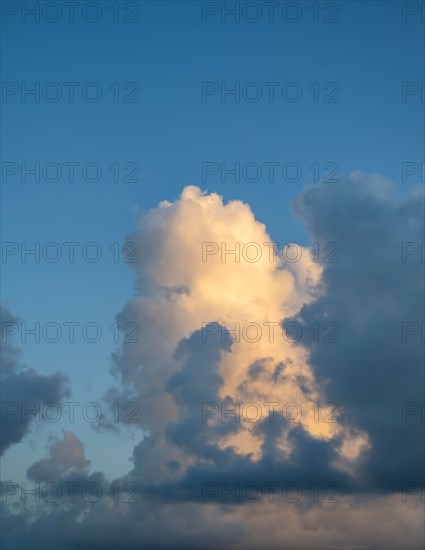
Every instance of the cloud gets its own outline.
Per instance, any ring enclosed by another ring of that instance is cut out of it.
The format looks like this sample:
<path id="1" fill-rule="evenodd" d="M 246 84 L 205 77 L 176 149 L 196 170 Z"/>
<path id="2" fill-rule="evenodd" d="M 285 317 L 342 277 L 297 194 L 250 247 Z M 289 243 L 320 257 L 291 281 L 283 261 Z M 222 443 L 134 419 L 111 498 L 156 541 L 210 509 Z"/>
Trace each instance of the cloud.
<path id="1" fill-rule="evenodd" d="M 202 193 L 197 187 L 187 187 L 175 203 L 163 202 L 156 208 L 141 214 L 135 232 L 127 237 L 127 243 L 136 243 L 139 251 L 138 261 L 130 265 L 136 276 L 136 296 L 128 302 L 116 321 L 122 326 L 132 323 L 139 327 L 139 342 L 124 344 L 121 354 L 114 356 L 114 371 L 125 387 L 134 389 L 141 409 L 141 428 L 150 435 L 149 453 L 146 440 L 139 445 L 143 450 L 143 470 L 146 475 L 166 476 L 170 473 L 166 463 L 172 460 L 189 464 L 196 460 L 195 455 L 179 448 L 191 429 L 183 429 L 181 417 L 188 406 L 191 410 L 192 429 L 201 422 L 202 405 L 207 402 L 224 403 L 230 408 L 236 403 L 260 403 L 263 415 L 268 415 L 266 403 L 296 403 L 304 408 L 299 422 L 312 437 L 327 439 L 345 435 L 338 424 L 315 422 L 308 407 L 322 397 L 308 364 L 304 349 L 283 338 L 280 323 L 298 313 L 303 306 L 315 300 L 319 294 L 322 269 L 307 248 L 299 247 L 300 257 L 296 262 L 287 261 L 280 253 L 273 254 L 270 245 L 272 240 L 263 224 L 256 220 L 249 206 L 237 200 L 224 204 L 219 195 Z M 233 449 L 252 460 L 260 460 L 265 449 L 266 432 L 253 423 L 245 422 L 210 432 L 218 449 Z M 216 386 L 204 381 L 197 384 L 206 392 L 195 391 L 195 381 L 207 375 L 209 362 L 209 343 L 214 339 L 228 344 L 216 367 L 216 375 L 222 382 Z M 283 453 L 290 453 L 289 424 L 275 432 L 277 450 Z M 183 367 L 184 350 L 197 356 L 195 368 Z M 169 437 L 180 426 L 179 436 Z M 237 256 L 228 251 L 240 249 L 241 253 Z M 184 382 L 177 393 L 178 379 Z M 250 242 L 252 249 L 249 253 L 246 247 Z M 182 403 L 183 394 L 187 401 Z"/>
<path id="2" fill-rule="evenodd" d="M 83 444 L 72 432 L 66 431 L 63 436 L 63 440 L 55 439 L 49 448 L 49 456 L 31 465 L 27 472 L 28 478 L 35 481 L 45 481 L 58 480 L 71 475 L 79 475 L 87 473 L 91 462 L 86 460 L 84 455 Z"/>
<path id="3" fill-rule="evenodd" d="M 61 441 L 54 440 L 46 457 L 28 468 L 29 479 L 44 481 L 50 476 L 87 483 L 90 479 L 102 487 L 103 497 L 93 505 L 80 498 L 77 506 L 66 506 L 64 510 L 44 510 L 31 523 L 25 514 L 12 515 L 6 510 L 9 548 L 49 547 L 96 548 L 109 546 L 163 548 L 337 548 L 419 548 L 423 540 L 423 514 L 418 487 L 423 478 L 423 425 L 418 414 L 402 422 L 402 401 L 423 402 L 423 347 L 418 336 L 402 341 L 402 322 L 419 323 L 423 320 L 423 266 L 416 256 L 403 263 L 402 250 L 404 242 L 419 243 L 423 240 L 423 196 L 419 190 L 406 198 L 397 198 L 391 183 L 381 176 L 355 173 L 336 184 L 309 186 L 294 200 L 294 209 L 321 250 L 327 242 L 337 245 L 338 263 L 316 263 L 311 252 L 302 246 L 299 262 L 286 261 L 279 253 L 270 261 L 267 229 L 240 200 L 225 204 L 217 194 L 207 194 L 195 187 L 186 187 L 179 198 L 142 213 L 127 242 L 138 244 L 137 262 L 129 264 L 135 275 L 135 294 L 116 317 L 119 324 L 138 327 L 137 342 L 126 342 L 112 358 L 112 371 L 118 382 L 107 395 L 115 401 L 136 400 L 140 411 L 140 440 L 134 448 L 132 469 L 117 480 L 107 481 L 101 472 L 90 473 L 80 440 L 68 432 Z M 225 421 L 221 415 L 247 403 L 261 404 L 262 417 L 257 420 Z M 264 403 L 301 404 L 302 413 L 297 423 L 278 411 L 271 422 Z M 264 250 L 256 262 L 224 253 L 235 247 L 257 242 Z M 335 323 L 339 330 L 336 343 L 316 342 L 312 328 L 328 322 Z M 235 499 L 238 490 L 254 483 L 262 488 L 262 498 L 256 503 Z M 334 422 L 317 421 L 314 405 L 335 402 Z M 137 490 L 136 500 L 115 499 L 112 487 L 133 484 Z M 296 323 L 304 336 L 298 343 L 282 336 L 281 325 Z M 303 494 L 295 503 L 285 499 L 280 487 L 287 484 L 298 485 Z M 403 482 L 417 483 L 406 502 L 402 498 Z M 278 483 L 278 492 L 270 503 L 269 483 Z M 61 532 L 48 529 L 54 522 L 63 525 Z M 255 334 L 253 322 L 261 328 L 260 339 Z M 274 337 L 269 330 L 276 323 Z"/>
<path id="4" fill-rule="evenodd" d="M 46 376 L 38 374 L 34 369 L 23 366 L 20 362 L 20 350 L 10 343 L 12 328 L 18 322 L 18 318 L 13 315 L 7 308 L 1 306 L 1 342 L 0 346 L 1 368 L 2 420 L 2 428 L 0 438 L 0 449 L 1 455 L 12 445 L 20 442 L 29 430 L 34 415 L 30 411 L 39 410 L 47 403 L 58 402 L 70 394 L 66 386 L 67 378 L 61 372 Z"/>
<path id="5" fill-rule="evenodd" d="M 367 432 L 372 443 L 360 471 L 372 490 L 397 491 L 403 478 L 423 479 L 424 457 L 424 425 L 420 413 L 402 420 L 403 403 L 409 402 L 419 407 L 424 401 L 424 343 L 420 333 L 424 317 L 424 265 L 420 252 L 403 257 L 404 242 L 419 247 L 424 240 L 424 197 L 421 188 L 404 199 L 397 199 L 388 183 L 381 175 L 368 175 L 358 172 L 337 184 L 307 187 L 294 203 L 295 211 L 301 216 L 313 238 L 320 242 L 333 241 L 340 243 L 340 262 L 327 265 L 323 275 L 323 284 L 326 290 L 314 303 L 305 304 L 297 319 L 304 328 L 329 317 L 341 326 L 341 344 L 334 346 L 309 346 L 309 362 L 316 376 L 329 395 L 344 406 L 344 417 L 352 424 Z M 417 327 L 418 334 L 403 338 L 403 326 L 406 322 L 412 331 Z"/>

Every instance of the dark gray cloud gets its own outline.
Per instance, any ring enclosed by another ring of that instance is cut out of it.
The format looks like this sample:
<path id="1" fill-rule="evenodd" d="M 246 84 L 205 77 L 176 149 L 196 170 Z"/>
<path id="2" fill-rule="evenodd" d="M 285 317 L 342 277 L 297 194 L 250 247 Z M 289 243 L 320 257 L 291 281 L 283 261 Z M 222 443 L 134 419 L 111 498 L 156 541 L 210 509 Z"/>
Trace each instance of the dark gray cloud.
<path id="1" fill-rule="evenodd" d="M 19 320 L 6 308 L 1 305 L 1 338 L 0 349 L 1 371 L 1 414 L 0 453 L 3 454 L 11 445 L 19 443 L 28 431 L 32 422 L 43 417 L 39 414 L 37 418 L 30 411 L 39 411 L 48 403 L 56 403 L 70 394 L 66 386 L 67 377 L 60 373 L 56 373 L 48 376 L 38 374 L 34 369 L 23 366 L 20 361 L 20 350 L 10 342 L 10 326 Z"/>
<path id="2" fill-rule="evenodd" d="M 317 301 L 304 307 L 297 319 L 305 329 L 328 318 L 340 326 L 339 343 L 319 345 L 308 343 L 311 365 L 319 381 L 325 386 L 328 397 L 343 406 L 344 419 L 369 433 L 372 446 L 363 460 L 361 475 L 371 490 L 398 490 L 403 479 L 424 479 L 424 425 L 419 408 L 425 400 L 424 361 L 424 343 L 421 339 L 420 327 L 424 320 L 424 264 L 419 253 L 403 258 L 403 243 L 415 243 L 419 248 L 424 239 L 424 197 L 422 191 L 401 200 L 395 197 L 387 183 L 381 177 L 358 174 L 337 184 L 307 187 L 294 202 L 295 212 L 302 218 L 314 240 L 320 243 L 332 241 L 339 244 L 339 262 L 325 264 L 324 281 L 325 292 Z M 416 403 L 420 412 L 402 421 L 403 402 Z M 418 334 L 403 337 L 403 323 L 414 323 L 418 328 Z"/>

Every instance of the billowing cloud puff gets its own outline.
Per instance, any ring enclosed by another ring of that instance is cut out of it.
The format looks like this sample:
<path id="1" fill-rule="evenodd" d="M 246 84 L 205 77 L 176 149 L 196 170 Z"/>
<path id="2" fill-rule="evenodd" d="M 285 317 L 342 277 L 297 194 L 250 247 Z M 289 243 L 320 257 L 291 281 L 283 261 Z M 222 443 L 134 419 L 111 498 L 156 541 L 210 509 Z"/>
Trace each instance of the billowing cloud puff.
<path id="1" fill-rule="evenodd" d="M 46 376 L 38 374 L 34 369 L 25 367 L 20 362 L 20 350 L 11 343 L 12 328 L 19 320 L 6 308 L 1 305 L 1 341 L 0 346 L 1 374 L 0 378 L 1 382 L 2 408 L 2 426 L 0 438 L 0 451 L 2 455 L 8 447 L 21 441 L 29 429 L 34 416 L 28 411 L 36 411 L 41 409 L 45 404 L 59 401 L 70 393 L 65 384 L 67 379 L 61 372 Z"/>
<path id="2" fill-rule="evenodd" d="M 71 432 L 65 432 L 62 440 L 55 439 L 49 447 L 49 456 L 31 465 L 27 473 L 29 479 L 39 481 L 47 481 L 62 479 L 67 476 L 72 475 L 78 475 L 87 473 L 91 463 L 85 459 L 84 451 L 82 442 Z"/>
<path id="3" fill-rule="evenodd" d="M 299 423 L 313 437 L 328 439 L 343 434 L 338 423 L 318 422 L 312 410 L 314 404 L 323 400 L 308 364 L 308 356 L 303 347 L 293 343 L 282 330 L 281 322 L 297 314 L 303 306 L 315 300 L 321 291 L 322 268 L 314 259 L 309 249 L 300 247 L 285 255 L 275 249 L 264 225 L 256 220 L 249 206 L 238 200 L 225 204 L 217 194 L 205 194 L 195 187 L 186 187 L 176 203 L 163 202 L 156 208 L 141 214 L 135 232 L 127 238 L 127 247 L 137 245 L 139 254 L 132 266 L 136 276 L 136 296 L 128 302 L 118 318 L 120 326 L 139 326 L 139 341 L 124 344 L 122 355 L 115 357 L 115 373 L 119 374 L 124 385 L 134 387 L 139 400 L 142 419 L 141 426 L 155 441 L 143 455 L 143 472 L 154 476 L 171 474 L 165 464 L 172 460 L 188 464 L 197 457 L 194 447 L 181 455 L 181 443 L 190 432 L 187 426 L 176 435 L 175 422 L 180 425 L 185 409 L 175 391 L 178 378 L 185 376 L 184 390 L 185 402 L 191 411 L 193 425 L 202 423 L 202 410 L 209 416 L 211 443 L 222 449 L 231 448 L 253 460 L 260 460 L 267 445 L 267 429 L 259 429 L 260 419 L 269 420 L 275 410 L 292 403 L 289 417 L 299 416 Z M 196 391 L 194 380 L 208 369 L 208 344 L 213 341 L 227 344 L 216 364 L 220 384 L 201 383 L 206 392 Z M 291 422 L 280 423 L 276 420 L 274 427 L 275 448 L 284 455 L 291 452 L 290 436 Z M 216 419 L 220 423 L 223 407 L 230 412 L 236 405 L 246 412 L 244 421 L 213 429 Z M 175 353 L 175 348 L 196 354 L 198 363 L 187 375 L 182 368 L 183 353 Z M 144 449 L 148 444 L 146 439 L 140 444 Z M 347 431 L 346 435 L 351 441 L 352 435 Z"/>

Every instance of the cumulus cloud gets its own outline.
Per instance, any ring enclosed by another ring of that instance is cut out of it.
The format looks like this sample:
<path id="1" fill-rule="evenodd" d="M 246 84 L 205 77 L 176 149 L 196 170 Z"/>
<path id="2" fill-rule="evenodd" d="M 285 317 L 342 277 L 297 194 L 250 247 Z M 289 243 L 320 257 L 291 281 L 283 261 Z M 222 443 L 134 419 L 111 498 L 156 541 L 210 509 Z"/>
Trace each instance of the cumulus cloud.
<path id="1" fill-rule="evenodd" d="M 424 318 L 424 259 L 419 250 L 424 240 L 424 197 L 422 187 L 404 199 L 396 198 L 388 181 L 380 175 L 357 173 L 337 184 L 307 187 L 294 203 L 294 208 L 316 240 L 323 242 L 333 240 L 340 243 L 340 262 L 326 266 L 322 280 L 326 290 L 314 303 L 306 304 L 297 319 L 304 328 L 329 316 L 339 324 L 343 338 L 340 346 L 308 346 L 310 365 L 316 377 L 335 401 L 343 403 L 345 418 L 352 424 L 367 431 L 372 444 L 360 469 L 371 490 L 398 490 L 403 479 L 424 480 L 424 424 L 419 410 L 425 399 L 423 322 Z"/>
<path id="2" fill-rule="evenodd" d="M 152 475 L 166 475 L 168 470 L 164 463 L 164 457 L 178 461 L 182 460 L 179 438 L 171 442 L 170 428 L 183 413 L 184 408 L 175 393 L 175 381 L 182 377 L 182 353 L 175 353 L 175 348 L 197 351 L 198 366 L 185 375 L 185 398 L 191 401 L 194 422 L 200 422 L 203 404 L 210 402 L 232 408 L 237 403 L 255 403 L 261 406 L 260 414 L 252 406 L 251 414 L 268 416 L 267 403 L 295 403 L 304 409 L 299 422 L 311 436 L 326 439 L 344 435 L 337 423 L 316 422 L 309 407 L 321 399 L 321 394 L 309 367 L 306 351 L 282 336 L 281 321 L 297 314 L 303 306 L 315 300 L 320 292 L 322 269 L 307 248 L 298 247 L 298 261 L 289 261 L 271 246 L 272 240 L 263 224 L 256 220 L 249 206 L 239 201 L 231 201 L 225 205 L 218 194 L 207 194 L 195 187 L 187 187 L 175 203 L 163 202 L 156 208 L 141 214 L 135 231 L 127 240 L 138 245 L 139 258 L 132 266 L 136 277 L 136 296 L 127 303 L 118 320 L 121 326 L 134 322 L 139 328 L 140 342 L 124 344 L 122 353 L 114 358 L 114 370 L 125 386 L 135 388 L 140 404 L 142 419 L 141 426 L 155 441 L 150 453 L 144 452 L 143 469 L 146 474 L 150 463 Z M 215 445 L 222 449 L 231 448 L 253 460 L 260 460 L 266 447 L 266 429 L 259 429 L 256 422 L 245 421 L 232 428 L 214 430 Z M 208 399 L 201 392 L 192 391 L 196 373 L 208 370 L 208 342 L 214 339 L 228 344 L 217 365 L 217 376 L 222 377 L 215 394 Z M 290 422 L 275 431 L 276 448 L 287 455 L 290 451 Z M 184 463 L 189 464 L 194 458 L 185 450 Z M 200 330 L 196 340 L 191 335 Z M 140 444 L 144 449 L 146 441 Z"/>
<path id="3" fill-rule="evenodd" d="M 91 462 L 85 459 L 83 444 L 72 432 L 66 431 L 63 436 L 62 440 L 55 438 L 49 448 L 49 456 L 32 464 L 28 470 L 27 474 L 29 479 L 37 481 L 48 481 L 61 479 L 70 475 L 79 475 L 87 473 Z"/>
<path id="4" fill-rule="evenodd" d="M 7 308 L 1 306 L 1 339 L 0 348 L 1 370 L 0 374 L 2 401 L 2 428 L 0 438 L 0 449 L 1 455 L 12 445 L 20 442 L 29 430 L 31 423 L 34 419 L 34 415 L 29 412 L 41 409 L 45 404 L 59 401 L 69 394 L 66 384 L 67 378 L 60 372 L 47 376 L 38 374 L 34 369 L 26 367 L 20 362 L 20 350 L 11 343 L 12 328 L 18 322 L 18 318 L 13 315 Z"/>

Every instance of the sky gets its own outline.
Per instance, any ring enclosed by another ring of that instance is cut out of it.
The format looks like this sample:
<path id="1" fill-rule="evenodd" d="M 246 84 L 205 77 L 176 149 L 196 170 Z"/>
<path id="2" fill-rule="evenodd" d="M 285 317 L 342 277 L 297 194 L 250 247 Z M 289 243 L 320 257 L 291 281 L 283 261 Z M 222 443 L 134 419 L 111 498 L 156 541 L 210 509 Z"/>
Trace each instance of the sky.
<path id="1" fill-rule="evenodd" d="M 424 45 L 425 3 L 416 1 L 262 2 L 142 1 L 1 1 L 1 161 L 2 437 L 3 541 L 6 548 L 133 548 L 142 543 L 151 548 L 311 548 L 421 548 L 424 542 L 424 225 Z M 15 484 L 72 482 L 100 486 L 105 494 L 93 504 L 86 498 L 51 503 L 45 498 L 28 508 Z M 303 499 L 278 501 L 263 493 L 258 502 L 232 502 L 222 485 L 268 484 L 283 481 L 303 490 Z M 58 420 L 22 418 L 22 407 L 77 402 L 74 420 L 64 409 Z M 261 402 L 261 420 L 232 422 L 223 408 Z M 139 491 L 135 503 L 107 489 L 130 483 Z M 264 403 L 286 404 L 275 422 Z M 324 491 L 336 490 L 339 502 L 322 501 Z"/>

